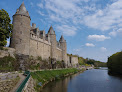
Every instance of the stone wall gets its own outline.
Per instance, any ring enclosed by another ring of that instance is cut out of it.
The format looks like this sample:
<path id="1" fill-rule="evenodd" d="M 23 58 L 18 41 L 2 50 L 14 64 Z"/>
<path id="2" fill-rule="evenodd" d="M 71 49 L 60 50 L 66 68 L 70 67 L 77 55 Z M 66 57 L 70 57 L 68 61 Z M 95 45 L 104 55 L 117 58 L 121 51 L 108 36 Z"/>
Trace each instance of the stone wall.
<path id="1" fill-rule="evenodd" d="M 15 56 L 15 49 L 14 48 L 4 47 L 3 50 L 0 50 L 0 58 L 1 58 L 5 56 L 9 56 L 9 55 L 15 58 L 14 54 Z"/>
<path id="2" fill-rule="evenodd" d="M 39 40 L 35 38 L 31 38 L 30 41 L 30 56 L 32 56 L 36 57 L 41 56 L 43 60 L 44 59 L 49 59 L 50 56 L 51 58 L 51 43 L 50 43 L 47 41 L 43 41 L 43 39 L 41 39 Z M 62 61 L 62 50 L 61 49 L 57 47 L 56 50 L 55 54 L 56 56 L 56 60 L 61 61 Z"/>
<path id="3" fill-rule="evenodd" d="M 56 60 L 58 61 L 62 61 L 63 57 L 62 59 L 62 50 L 59 48 L 57 48 L 56 55 Z"/>
<path id="4" fill-rule="evenodd" d="M 12 90 L 18 82 L 20 79 L 18 75 L 18 73 L 0 73 L 0 92 L 12 92 Z"/>
<path id="5" fill-rule="evenodd" d="M 72 63 L 73 67 L 75 67 L 76 69 L 78 62 L 78 57 L 72 57 Z"/>
<path id="6" fill-rule="evenodd" d="M 69 55 L 71 56 L 67 55 L 67 59 L 68 67 L 77 67 L 78 65 L 78 57 L 76 56 Z"/>
<path id="7" fill-rule="evenodd" d="M 30 41 L 30 56 L 32 56 L 36 57 L 41 56 L 43 60 L 44 59 L 48 59 L 50 56 L 50 52 L 51 54 L 50 50 L 51 52 L 51 44 L 46 41 L 44 43 L 43 39 L 38 40 L 34 39 L 31 38 Z"/>

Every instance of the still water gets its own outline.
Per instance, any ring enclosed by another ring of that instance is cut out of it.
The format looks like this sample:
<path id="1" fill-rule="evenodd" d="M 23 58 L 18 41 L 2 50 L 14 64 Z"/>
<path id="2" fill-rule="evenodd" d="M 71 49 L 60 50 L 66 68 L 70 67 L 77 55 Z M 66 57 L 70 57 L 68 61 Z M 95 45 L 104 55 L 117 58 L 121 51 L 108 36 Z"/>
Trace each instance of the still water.
<path id="1" fill-rule="evenodd" d="M 65 78 L 61 80 L 51 82 L 45 86 L 43 90 L 41 91 L 44 92 L 122 92 L 122 78 L 118 77 L 116 77 L 108 75 L 107 70 L 105 69 L 91 69 L 93 70 L 88 70 L 83 73 L 73 75 Z"/>

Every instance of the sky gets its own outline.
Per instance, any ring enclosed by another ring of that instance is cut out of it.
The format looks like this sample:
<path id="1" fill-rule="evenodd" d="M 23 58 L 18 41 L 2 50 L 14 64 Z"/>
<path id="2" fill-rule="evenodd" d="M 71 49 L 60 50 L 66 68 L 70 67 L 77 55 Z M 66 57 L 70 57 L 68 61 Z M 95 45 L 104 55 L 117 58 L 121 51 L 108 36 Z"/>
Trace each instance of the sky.
<path id="1" fill-rule="evenodd" d="M 64 35 L 64 37 L 67 42 L 67 53 L 72 54 L 70 53 L 75 54 L 81 56 L 85 58 L 90 58 L 104 62 L 107 62 L 107 58 L 112 55 L 112 54 L 117 52 L 122 51 L 122 0 L 0 0 L 0 9 L 4 9 L 8 12 L 11 19 L 12 21 L 12 17 L 23 1 L 24 1 L 26 9 L 27 9 L 31 18 L 31 24 L 35 23 L 37 27 L 41 30 L 45 29 L 44 30 L 48 32 L 50 26 L 52 25 L 56 33 L 57 40 L 59 40 L 61 35 Z M 8 43 L 9 45 L 9 41 L 8 39 Z"/>

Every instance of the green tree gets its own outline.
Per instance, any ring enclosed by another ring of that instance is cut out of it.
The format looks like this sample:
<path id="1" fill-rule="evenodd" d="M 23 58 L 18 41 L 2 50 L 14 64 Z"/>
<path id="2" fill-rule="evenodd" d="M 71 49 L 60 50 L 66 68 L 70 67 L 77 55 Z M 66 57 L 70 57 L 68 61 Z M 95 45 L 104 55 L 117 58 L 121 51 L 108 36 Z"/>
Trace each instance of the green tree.
<path id="1" fill-rule="evenodd" d="M 8 39 L 11 35 L 11 33 L 13 26 L 14 25 L 10 24 L 11 21 L 8 13 L 3 9 L 1 9 L 0 12 L 0 46 L 5 46 L 7 43 L 7 37 Z"/>
<path id="2" fill-rule="evenodd" d="M 116 75 L 114 74 L 121 75 L 122 75 L 122 51 L 120 52 L 118 52 L 109 57 L 108 60 L 107 65 L 109 70 L 109 74 L 113 74 Z"/>

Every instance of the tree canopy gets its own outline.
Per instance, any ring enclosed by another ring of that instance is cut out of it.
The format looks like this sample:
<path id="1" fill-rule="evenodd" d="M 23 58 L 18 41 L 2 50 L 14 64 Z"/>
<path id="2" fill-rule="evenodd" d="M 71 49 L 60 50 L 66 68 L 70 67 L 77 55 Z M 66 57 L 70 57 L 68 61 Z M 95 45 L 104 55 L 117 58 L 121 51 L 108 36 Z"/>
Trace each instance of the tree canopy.
<path id="1" fill-rule="evenodd" d="M 79 60 L 79 64 L 82 65 L 88 64 L 89 65 L 94 65 L 96 67 L 106 67 L 107 66 L 105 62 L 101 62 L 96 60 L 87 58 L 85 60 L 83 57 L 79 57 L 78 60 Z"/>
<path id="2" fill-rule="evenodd" d="M 11 21 L 8 13 L 3 9 L 1 9 L 0 12 L 0 46 L 5 46 L 7 43 L 7 37 L 8 39 L 11 35 L 11 33 L 13 26 L 14 25 L 10 24 Z"/>
<path id="3" fill-rule="evenodd" d="M 118 52 L 109 57 L 108 60 L 107 65 L 109 70 L 109 74 L 113 74 L 116 75 L 114 74 L 121 75 L 122 75 L 122 51 L 120 52 Z"/>

